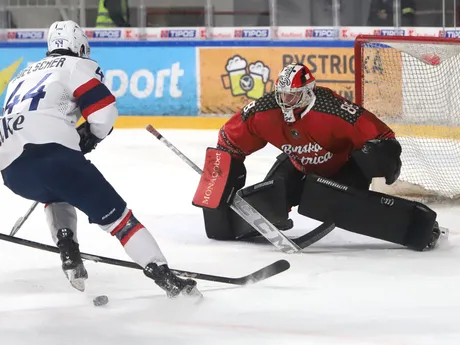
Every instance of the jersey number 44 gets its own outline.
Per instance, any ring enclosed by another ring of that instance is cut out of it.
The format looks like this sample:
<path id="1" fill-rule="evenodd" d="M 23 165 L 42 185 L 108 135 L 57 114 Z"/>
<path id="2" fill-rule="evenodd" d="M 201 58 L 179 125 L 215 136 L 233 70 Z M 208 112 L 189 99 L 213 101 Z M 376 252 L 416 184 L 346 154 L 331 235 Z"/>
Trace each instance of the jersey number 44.
<path id="1" fill-rule="evenodd" d="M 22 97 L 21 89 L 23 85 L 24 81 L 21 81 L 16 87 L 8 98 L 4 110 L 4 116 L 12 113 L 14 107 L 24 101 L 31 99 L 30 105 L 28 111 L 33 111 L 37 110 L 40 100 L 44 98 L 46 94 L 44 82 L 49 78 L 52 73 L 47 73 L 34 87 L 30 88 Z"/>

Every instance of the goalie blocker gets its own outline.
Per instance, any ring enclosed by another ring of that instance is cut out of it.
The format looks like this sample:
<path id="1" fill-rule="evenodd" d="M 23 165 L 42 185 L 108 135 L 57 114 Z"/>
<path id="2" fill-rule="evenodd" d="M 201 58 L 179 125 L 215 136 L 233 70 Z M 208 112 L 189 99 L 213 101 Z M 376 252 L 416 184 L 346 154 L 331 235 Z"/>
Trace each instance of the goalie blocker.
<path id="1" fill-rule="evenodd" d="M 243 162 L 235 159 L 227 152 L 216 148 L 207 148 L 204 166 L 200 181 L 194 197 L 192 203 L 195 206 L 214 210 L 218 210 L 224 208 L 230 204 L 236 191 L 244 186 L 246 177 L 246 170 Z"/>

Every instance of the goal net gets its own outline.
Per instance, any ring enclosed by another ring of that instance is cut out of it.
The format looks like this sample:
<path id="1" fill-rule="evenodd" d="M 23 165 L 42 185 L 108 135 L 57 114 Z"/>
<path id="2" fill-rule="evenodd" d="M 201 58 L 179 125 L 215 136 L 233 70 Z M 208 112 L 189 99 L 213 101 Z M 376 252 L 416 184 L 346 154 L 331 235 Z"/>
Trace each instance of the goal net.
<path id="1" fill-rule="evenodd" d="M 355 42 L 355 76 L 356 102 L 375 114 L 384 121 L 394 130 L 403 150 L 401 158 L 403 163 L 400 177 L 395 184 L 388 186 L 380 179 L 374 179 L 372 189 L 386 193 L 421 200 L 460 199 L 460 39 L 425 37 L 405 37 L 359 36 Z"/>

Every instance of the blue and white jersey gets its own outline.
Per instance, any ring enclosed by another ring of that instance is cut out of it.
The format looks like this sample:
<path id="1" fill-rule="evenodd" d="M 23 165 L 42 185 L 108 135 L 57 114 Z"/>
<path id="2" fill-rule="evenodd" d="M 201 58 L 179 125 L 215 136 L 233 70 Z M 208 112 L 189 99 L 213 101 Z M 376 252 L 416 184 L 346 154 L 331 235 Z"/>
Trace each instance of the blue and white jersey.
<path id="1" fill-rule="evenodd" d="M 103 83 L 104 76 L 101 69 L 95 61 L 70 56 L 56 55 L 51 55 L 38 62 L 31 64 L 19 73 L 9 84 L 7 90 L 0 120 L 0 170 L 6 169 L 22 152 L 25 144 L 35 144 L 58 143 L 74 150 L 80 150 L 79 145 L 80 139 L 75 126 L 81 115 L 91 124 L 91 130 L 98 138 L 102 139 L 106 137 L 119 114 L 115 105 L 115 98 Z"/>

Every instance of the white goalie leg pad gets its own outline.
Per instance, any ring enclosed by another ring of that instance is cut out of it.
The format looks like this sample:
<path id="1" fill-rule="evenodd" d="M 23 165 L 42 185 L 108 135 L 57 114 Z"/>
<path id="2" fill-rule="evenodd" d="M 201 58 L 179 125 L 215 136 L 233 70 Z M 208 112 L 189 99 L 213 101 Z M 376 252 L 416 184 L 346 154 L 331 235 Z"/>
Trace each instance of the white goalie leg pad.
<path id="1" fill-rule="evenodd" d="M 48 226 L 49 226 L 52 238 L 56 245 L 58 241 L 57 236 L 57 230 L 65 228 L 72 230 L 73 234 L 73 240 L 78 243 L 77 234 L 77 216 L 76 209 L 71 205 L 67 203 L 63 202 L 58 202 L 45 205 L 45 214 Z"/>
<path id="2" fill-rule="evenodd" d="M 127 208 L 123 213 L 120 218 L 111 224 L 107 225 L 101 225 L 101 228 L 105 231 L 118 238 L 123 246 L 127 254 L 131 259 L 142 267 L 146 267 L 150 263 L 155 263 L 159 265 L 167 264 L 167 261 L 153 236 L 150 233 L 133 215 L 131 210 Z"/>

